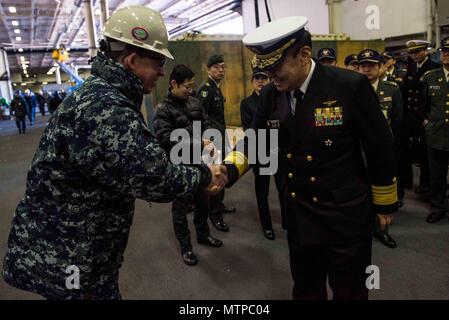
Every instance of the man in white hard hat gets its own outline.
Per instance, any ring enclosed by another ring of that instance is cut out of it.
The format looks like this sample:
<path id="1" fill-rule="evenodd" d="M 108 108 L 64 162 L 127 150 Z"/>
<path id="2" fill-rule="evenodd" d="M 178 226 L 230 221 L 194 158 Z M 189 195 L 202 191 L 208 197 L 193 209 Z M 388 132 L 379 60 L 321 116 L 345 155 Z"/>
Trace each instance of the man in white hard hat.
<path id="1" fill-rule="evenodd" d="M 366 270 L 371 264 L 371 237 L 374 215 L 377 214 L 383 227 L 391 223 L 392 215 L 397 209 L 397 196 L 393 139 L 379 105 L 374 91 L 366 76 L 339 68 L 325 67 L 312 58 L 311 34 L 305 29 L 308 18 L 299 16 L 280 19 L 259 27 L 245 36 L 242 42 L 257 55 L 252 61 L 252 65 L 268 72 L 274 82 L 261 89 L 260 102 L 254 121 L 255 128 L 261 129 L 278 130 L 279 167 L 284 176 L 281 190 L 286 210 L 285 224 L 287 229 L 291 271 L 294 280 L 293 299 L 327 299 L 326 282 L 328 278 L 334 299 L 368 299 Z M 229 180 L 228 187 L 236 182 L 248 169 L 247 155 L 237 151 L 242 150 L 239 145 L 226 159 Z M 362 155 L 362 147 L 366 156 L 367 167 Z"/>
<path id="2" fill-rule="evenodd" d="M 224 186 L 226 179 L 218 166 L 199 165 L 195 167 L 172 164 L 168 156 L 147 127 L 140 111 L 143 94 L 151 91 L 159 77 L 163 76 L 165 58 L 173 58 L 167 48 L 167 31 L 160 14 L 144 6 L 130 6 L 115 11 L 106 23 L 100 52 L 93 60 L 91 77 L 78 89 L 64 100 L 50 120 L 44 133 L 29 171 L 25 196 L 16 209 L 8 242 L 8 248 L 4 262 L 3 276 L 6 282 L 18 288 L 37 293 L 49 299 L 121 299 L 118 283 L 119 273 L 132 222 L 136 198 L 157 202 L 170 202 L 176 198 L 207 187 L 210 193 L 215 194 Z"/>

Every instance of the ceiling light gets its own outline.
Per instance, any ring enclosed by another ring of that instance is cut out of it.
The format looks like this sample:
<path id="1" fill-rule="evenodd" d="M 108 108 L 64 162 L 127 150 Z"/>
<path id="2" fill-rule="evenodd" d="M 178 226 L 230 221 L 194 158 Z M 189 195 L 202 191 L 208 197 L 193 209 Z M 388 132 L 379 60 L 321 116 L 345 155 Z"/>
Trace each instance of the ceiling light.
<path id="1" fill-rule="evenodd" d="M 14 33 L 19 34 L 21 33 L 20 29 L 14 29 Z"/>
<path id="2" fill-rule="evenodd" d="M 46 85 L 48 84 L 48 82 L 44 82 L 41 84 Z"/>
<path id="3" fill-rule="evenodd" d="M 29 78 L 29 76 L 30 75 L 26 74 L 26 78 Z"/>
<path id="4" fill-rule="evenodd" d="M 19 26 L 19 22 L 17 20 L 13 20 L 12 23 L 13 26 Z"/>
<path id="5" fill-rule="evenodd" d="M 15 38 L 17 42 L 18 41 L 21 41 L 23 39 L 19 36 Z"/>
<path id="6" fill-rule="evenodd" d="M 25 60 L 25 57 L 24 56 L 20 56 L 20 60 L 23 61 Z"/>
<path id="7" fill-rule="evenodd" d="M 11 6 L 8 8 L 10 13 L 16 13 L 16 8 L 13 6 Z"/>
<path id="8" fill-rule="evenodd" d="M 23 52 L 23 49 L 21 48 L 18 49 L 19 52 Z"/>
<path id="9" fill-rule="evenodd" d="M 22 86 L 26 86 L 26 83 L 21 83 Z"/>

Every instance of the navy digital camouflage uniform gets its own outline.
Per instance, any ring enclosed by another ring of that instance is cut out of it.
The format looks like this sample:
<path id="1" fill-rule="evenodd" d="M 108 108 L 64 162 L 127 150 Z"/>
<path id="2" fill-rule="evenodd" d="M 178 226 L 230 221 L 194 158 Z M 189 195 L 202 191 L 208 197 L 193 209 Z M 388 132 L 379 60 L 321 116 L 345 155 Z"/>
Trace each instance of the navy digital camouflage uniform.
<path id="1" fill-rule="evenodd" d="M 131 72 L 100 53 L 93 61 L 91 77 L 77 90 L 64 101 L 50 120 L 41 140 L 28 173 L 25 196 L 17 207 L 12 223 L 4 265 L 3 276 L 6 282 L 15 287 L 40 294 L 49 299 L 107 299 L 120 298 L 118 287 L 118 277 L 133 218 L 135 199 L 140 198 L 148 201 L 171 202 L 177 197 L 196 191 L 208 184 L 211 178 L 208 168 L 203 166 L 193 167 L 173 165 L 148 128 L 140 111 L 143 94 L 143 83 Z M 80 269 L 80 290 L 70 290 L 66 289 L 67 268 L 73 265 Z"/>

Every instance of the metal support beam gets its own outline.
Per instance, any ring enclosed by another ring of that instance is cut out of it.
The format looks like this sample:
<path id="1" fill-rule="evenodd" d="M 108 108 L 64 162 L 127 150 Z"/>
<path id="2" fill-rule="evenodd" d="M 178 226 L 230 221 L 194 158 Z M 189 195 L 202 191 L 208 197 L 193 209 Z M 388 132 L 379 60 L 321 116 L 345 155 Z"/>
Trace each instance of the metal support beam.
<path id="1" fill-rule="evenodd" d="M 108 0 L 100 0 L 101 12 L 101 26 L 103 27 L 105 24 L 109 16 L 109 9 Z"/>
<path id="2" fill-rule="evenodd" d="M 83 0 L 84 9 L 85 13 L 85 21 L 87 25 L 88 37 L 89 42 L 90 56 L 92 57 L 96 55 L 97 53 L 97 41 L 95 24 L 94 17 L 94 12 L 92 2 L 92 0 Z"/>
<path id="3" fill-rule="evenodd" d="M 61 78 L 60 67 L 58 66 L 55 71 L 56 81 L 57 84 L 61 84 L 62 83 Z"/>

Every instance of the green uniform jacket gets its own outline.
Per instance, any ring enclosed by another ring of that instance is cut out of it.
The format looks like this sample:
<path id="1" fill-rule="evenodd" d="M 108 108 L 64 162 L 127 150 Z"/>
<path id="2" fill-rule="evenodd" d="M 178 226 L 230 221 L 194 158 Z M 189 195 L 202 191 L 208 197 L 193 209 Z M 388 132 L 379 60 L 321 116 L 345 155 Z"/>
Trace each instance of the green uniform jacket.
<path id="1" fill-rule="evenodd" d="M 396 82 L 384 81 L 379 81 L 378 87 L 376 92 L 379 98 L 380 106 L 383 113 L 389 124 L 396 142 L 399 141 L 399 135 L 400 125 L 402 121 L 403 117 L 403 103 L 401 93 L 398 85 Z"/>
<path id="2" fill-rule="evenodd" d="M 425 129 L 426 133 L 427 145 L 431 148 L 445 151 L 449 151 L 449 85 L 446 79 L 443 68 L 439 68 L 428 72 L 422 78 L 426 109 L 429 121 Z"/>
<path id="3" fill-rule="evenodd" d="M 168 157 L 146 125 L 140 110 L 143 94 L 143 84 L 133 73 L 99 53 L 92 65 L 92 76 L 78 89 L 64 100 L 48 123 L 28 172 L 25 196 L 17 207 L 12 223 L 4 265 L 3 276 L 6 282 L 16 287 L 54 298 L 69 299 L 85 298 L 100 292 L 117 280 L 133 217 L 135 199 L 140 198 L 148 201 L 169 202 L 208 184 L 210 175 L 204 167 L 195 168 L 172 164 Z M 65 284 L 74 267 L 79 269 L 80 290 L 69 290 Z"/>
<path id="4" fill-rule="evenodd" d="M 217 85 L 212 79 L 208 78 L 200 87 L 198 90 L 197 97 L 201 102 L 202 106 L 209 117 L 211 123 L 211 127 L 219 130 L 223 133 L 226 127 L 224 113 L 224 107 L 225 99 L 220 89 Z"/>

